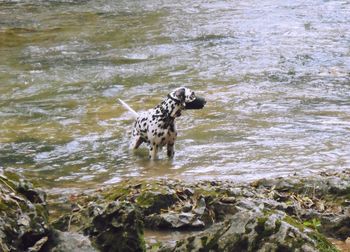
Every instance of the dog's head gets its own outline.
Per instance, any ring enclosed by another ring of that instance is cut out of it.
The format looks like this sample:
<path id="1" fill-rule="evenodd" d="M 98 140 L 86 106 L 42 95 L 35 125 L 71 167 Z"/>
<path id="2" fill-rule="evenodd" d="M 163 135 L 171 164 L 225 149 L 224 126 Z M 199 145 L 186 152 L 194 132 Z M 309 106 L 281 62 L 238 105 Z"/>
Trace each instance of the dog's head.
<path id="1" fill-rule="evenodd" d="M 178 101 L 184 109 L 202 109 L 206 103 L 206 100 L 202 97 L 196 96 L 194 90 L 193 92 L 190 88 L 180 87 L 171 92 L 168 96 L 172 99 Z"/>

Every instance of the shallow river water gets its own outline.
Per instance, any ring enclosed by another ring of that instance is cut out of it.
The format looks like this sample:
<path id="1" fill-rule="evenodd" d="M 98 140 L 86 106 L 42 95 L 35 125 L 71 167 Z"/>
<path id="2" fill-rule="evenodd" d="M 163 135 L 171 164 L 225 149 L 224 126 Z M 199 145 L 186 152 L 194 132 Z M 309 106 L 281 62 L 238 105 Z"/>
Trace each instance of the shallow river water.
<path id="1" fill-rule="evenodd" d="M 0 0 L 0 169 L 15 170 L 53 193 L 64 193 L 118 182 L 128 177 L 202 179 L 226 179 L 244 181 L 262 177 L 281 176 L 295 173 L 308 175 L 320 171 L 350 167 L 350 1 L 294 0 L 279 1 L 275 0 L 178 1 L 168 0 L 121 1 L 107 0 L 41 0 Z M 132 123 L 132 116 L 116 102 L 120 97 L 137 110 L 145 110 L 158 104 L 169 91 L 178 86 L 187 86 L 208 99 L 206 107 L 199 111 L 186 111 L 177 122 L 179 133 L 174 160 L 169 161 L 163 153 L 157 162 L 149 162 L 145 146 L 134 154 L 128 150 L 128 136 Z"/>

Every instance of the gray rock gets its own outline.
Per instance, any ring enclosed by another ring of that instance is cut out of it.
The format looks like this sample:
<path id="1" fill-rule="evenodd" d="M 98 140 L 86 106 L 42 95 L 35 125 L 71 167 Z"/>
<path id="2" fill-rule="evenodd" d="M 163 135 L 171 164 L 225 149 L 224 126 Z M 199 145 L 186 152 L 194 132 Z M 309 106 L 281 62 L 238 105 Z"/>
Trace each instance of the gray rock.
<path id="1" fill-rule="evenodd" d="M 348 239 L 346 238 L 350 236 L 350 216 L 348 215 L 341 215 L 330 214 L 330 215 L 321 217 L 321 226 L 320 228 L 322 232 L 329 235 L 329 236 L 337 238 L 343 240 Z"/>
<path id="2" fill-rule="evenodd" d="M 184 202 L 184 206 L 183 204 L 181 211 L 182 209 L 182 212 L 190 212 L 192 210 L 193 206 L 193 205 L 187 202 L 185 204 Z"/>
<path id="3" fill-rule="evenodd" d="M 238 211 L 237 206 L 233 204 L 229 204 L 221 202 L 221 201 L 218 200 L 214 202 L 213 201 L 212 206 L 213 210 L 215 214 L 215 217 L 217 221 L 222 221 L 228 216 L 230 216 L 236 214 Z"/>
<path id="4" fill-rule="evenodd" d="M 140 207 L 143 211 L 145 215 L 147 215 L 153 213 L 160 213 L 161 208 L 162 209 L 166 209 L 167 208 L 178 201 L 178 199 L 175 192 L 170 192 L 164 193 L 152 191 L 148 191 L 137 197 L 136 202 Z"/>
<path id="5" fill-rule="evenodd" d="M 147 217 L 145 221 L 147 226 L 151 228 L 164 229 L 200 229 L 205 227 L 205 223 L 201 220 L 199 219 L 197 215 L 189 212 L 185 213 L 167 212 L 169 213 L 165 213 L 158 215 L 159 214 L 154 214 Z"/>
<path id="6" fill-rule="evenodd" d="M 184 192 L 187 196 L 193 196 L 194 194 L 194 190 L 190 188 L 186 188 L 185 187 Z"/>
<path id="7" fill-rule="evenodd" d="M 117 202 L 110 202 L 100 213 L 99 211 L 95 212 L 96 216 L 93 217 L 91 221 L 84 230 L 85 234 L 91 237 L 100 250 L 105 251 L 123 252 L 134 251 L 145 251 L 145 245 L 143 237 L 143 225 L 142 216 L 140 210 L 130 203 L 124 202 L 121 203 Z"/>
<path id="8" fill-rule="evenodd" d="M 50 231 L 48 220 L 48 212 L 45 200 L 46 196 L 44 192 L 34 189 L 31 184 L 21 179 L 19 179 L 17 175 L 11 173 L 5 172 L 4 175 L 0 175 L 0 251 L 38 251 L 47 242 Z"/>
<path id="9" fill-rule="evenodd" d="M 295 226 L 285 221 L 285 215 L 281 213 L 275 213 L 267 214 L 260 211 L 256 211 L 242 210 L 233 216 L 227 221 L 215 225 L 211 228 L 195 236 L 188 237 L 187 239 L 179 241 L 171 251 L 249 251 L 253 252 L 258 251 L 319 251 L 319 241 L 316 234 L 311 230 L 309 235 L 302 232 Z M 332 245 L 323 240 L 322 247 L 331 248 L 326 251 L 335 251 Z"/>
<path id="10" fill-rule="evenodd" d="M 56 244 L 52 249 L 51 247 L 51 252 L 82 252 L 80 251 L 89 252 L 97 252 L 98 250 L 93 247 L 90 240 L 87 237 L 77 233 L 65 232 L 55 231 L 53 237 L 55 245 Z"/>
<path id="11" fill-rule="evenodd" d="M 206 203 L 204 197 L 200 197 L 197 202 L 196 208 L 192 211 L 198 215 L 203 215 L 206 209 Z"/>
<path id="12" fill-rule="evenodd" d="M 241 196 L 242 194 L 242 189 L 237 187 L 233 188 L 230 188 L 228 192 L 229 195 L 234 197 Z"/>
<path id="13" fill-rule="evenodd" d="M 240 200 L 239 200 L 236 205 L 238 208 L 242 209 L 258 211 L 261 209 L 259 209 L 261 204 L 260 203 L 248 198 L 244 198 Z"/>
<path id="14" fill-rule="evenodd" d="M 329 192 L 331 193 L 339 196 L 344 195 L 348 195 L 350 192 L 350 180 L 348 177 L 347 179 L 336 177 L 332 177 L 327 180 L 328 187 L 329 185 Z"/>

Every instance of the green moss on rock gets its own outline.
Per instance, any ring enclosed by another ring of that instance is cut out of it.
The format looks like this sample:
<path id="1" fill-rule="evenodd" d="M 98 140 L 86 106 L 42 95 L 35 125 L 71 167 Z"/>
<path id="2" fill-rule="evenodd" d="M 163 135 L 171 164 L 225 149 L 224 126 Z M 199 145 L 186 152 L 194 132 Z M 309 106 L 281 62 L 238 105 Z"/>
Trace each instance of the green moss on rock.
<path id="1" fill-rule="evenodd" d="M 102 193 L 103 197 L 107 200 L 113 201 L 116 200 L 125 198 L 131 192 L 130 188 L 126 187 L 118 186 L 119 187 L 114 187 Z"/>
<path id="2" fill-rule="evenodd" d="M 283 220 L 284 221 L 293 226 L 297 228 L 298 228 L 299 231 L 303 232 L 305 228 L 305 226 L 300 222 L 294 218 L 288 215 L 286 215 Z"/>
<path id="3" fill-rule="evenodd" d="M 145 192 L 140 195 L 140 196 L 136 198 L 136 204 L 142 208 L 145 209 L 145 214 L 155 213 L 159 213 L 161 209 L 166 209 L 177 201 L 177 198 L 175 194 L 173 194 L 169 193 L 165 194 L 158 192 Z"/>
<path id="4" fill-rule="evenodd" d="M 98 213 L 92 219 L 83 232 L 92 238 L 96 245 L 103 251 L 127 252 L 130 251 L 146 251 L 143 234 L 143 223 L 139 209 L 130 203 L 124 202 L 121 203 L 113 202 L 108 204 L 105 209 Z"/>
<path id="5" fill-rule="evenodd" d="M 31 184 L 21 179 L 15 174 L 9 172 L 5 172 L 10 177 L 4 176 L 0 176 L 0 247 L 2 251 L 27 251 L 32 250 L 34 251 L 32 247 L 41 247 L 37 244 L 45 243 L 48 239 L 48 236 L 50 232 L 50 228 L 48 222 L 48 211 L 45 200 L 45 194 L 42 192 L 33 188 Z M 33 198 L 39 198 L 43 196 L 43 200 L 37 201 Z M 25 188 L 20 186 L 26 184 Z"/>
<path id="6" fill-rule="evenodd" d="M 313 232 L 313 233 L 307 235 L 311 238 L 316 241 L 316 248 L 321 252 L 339 252 L 339 250 L 329 241 L 321 234 L 317 232 Z"/>

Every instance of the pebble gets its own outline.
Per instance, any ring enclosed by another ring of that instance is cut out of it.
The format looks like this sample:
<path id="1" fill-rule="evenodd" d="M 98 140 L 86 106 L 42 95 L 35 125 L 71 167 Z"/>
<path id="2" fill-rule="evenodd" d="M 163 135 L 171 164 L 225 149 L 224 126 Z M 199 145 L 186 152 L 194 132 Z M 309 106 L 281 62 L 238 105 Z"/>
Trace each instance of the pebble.
<path id="1" fill-rule="evenodd" d="M 229 204 L 233 204 L 236 203 L 236 198 L 234 197 L 224 197 L 219 200 L 223 203 Z"/>

